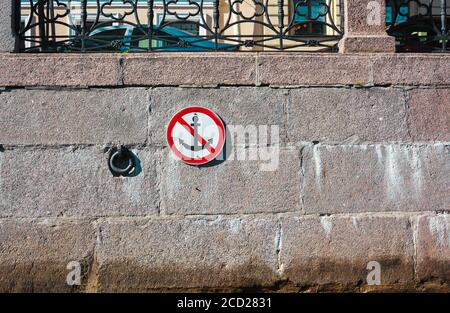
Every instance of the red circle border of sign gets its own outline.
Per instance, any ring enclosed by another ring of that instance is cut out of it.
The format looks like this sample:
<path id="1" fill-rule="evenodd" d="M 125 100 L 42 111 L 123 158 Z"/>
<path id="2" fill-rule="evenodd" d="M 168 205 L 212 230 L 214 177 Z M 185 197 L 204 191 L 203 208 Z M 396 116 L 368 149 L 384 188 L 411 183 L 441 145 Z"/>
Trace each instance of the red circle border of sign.
<path id="1" fill-rule="evenodd" d="M 196 106 L 185 108 L 177 112 L 171 119 L 167 127 L 166 136 L 167 141 L 169 146 L 174 154 L 180 159 L 184 162 L 191 165 L 202 165 L 207 163 L 211 161 L 217 157 L 221 152 L 223 148 L 225 141 L 225 127 L 222 121 L 218 116 L 218 115 L 211 110 L 207 108 Z M 178 150 L 174 144 L 174 141 L 171 133 L 179 118 L 186 114 L 192 113 L 197 112 L 202 113 L 209 116 L 215 123 L 219 129 L 219 141 L 215 148 L 214 153 L 200 159 L 193 159 L 184 155 Z"/>

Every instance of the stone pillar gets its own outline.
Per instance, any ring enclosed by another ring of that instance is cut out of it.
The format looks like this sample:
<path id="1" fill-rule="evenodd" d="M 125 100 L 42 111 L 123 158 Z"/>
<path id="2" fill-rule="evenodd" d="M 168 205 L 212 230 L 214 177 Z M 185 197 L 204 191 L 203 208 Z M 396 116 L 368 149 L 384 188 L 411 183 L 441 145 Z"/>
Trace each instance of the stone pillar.
<path id="1" fill-rule="evenodd" d="M 15 40 L 12 29 L 12 17 L 13 9 L 12 7 L 13 1 L 9 0 L 1 0 L 0 3 L 0 52 L 12 52 L 15 47 Z"/>
<path id="2" fill-rule="evenodd" d="M 385 0 L 344 0 L 344 36 L 339 45 L 339 49 L 341 53 L 374 52 L 395 52 L 395 38 L 388 35 L 386 31 L 385 16 Z"/>

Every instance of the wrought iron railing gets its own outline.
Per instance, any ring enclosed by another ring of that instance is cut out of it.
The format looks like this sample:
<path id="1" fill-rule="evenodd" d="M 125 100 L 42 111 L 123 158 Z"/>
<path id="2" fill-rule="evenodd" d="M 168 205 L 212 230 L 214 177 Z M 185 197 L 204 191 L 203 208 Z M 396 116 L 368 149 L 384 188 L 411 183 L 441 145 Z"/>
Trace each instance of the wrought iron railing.
<path id="1" fill-rule="evenodd" d="M 343 34 L 342 7 L 339 0 L 76 0 L 16 0 L 15 30 L 18 37 L 16 50 L 23 52 L 89 52 L 110 51 L 133 52 L 160 51 L 279 51 L 337 51 L 337 45 Z"/>
<path id="2" fill-rule="evenodd" d="M 386 10 L 388 29 L 389 34 L 396 37 L 397 41 L 397 52 L 450 52 L 450 45 L 449 41 L 450 35 L 450 0 L 386 0 L 387 10 Z"/>

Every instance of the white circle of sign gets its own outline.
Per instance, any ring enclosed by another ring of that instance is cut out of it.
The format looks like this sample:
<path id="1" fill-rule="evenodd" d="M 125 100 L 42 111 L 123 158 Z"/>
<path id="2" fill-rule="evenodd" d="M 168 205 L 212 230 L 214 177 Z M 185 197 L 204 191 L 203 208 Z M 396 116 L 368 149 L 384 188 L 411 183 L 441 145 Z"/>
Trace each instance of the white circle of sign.
<path id="1" fill-rule="evenodd" d="M 167 130 L 167 141 L 173 153 L 179 158 L 186 163 L 194 165 L 199 165 L 207 163 L 216 158 L 223 148 L 225 140 L 225 128 L 220 118 L 212 111 L 203 107 L 188 107 L 175 114 L 170 121 Z"/>

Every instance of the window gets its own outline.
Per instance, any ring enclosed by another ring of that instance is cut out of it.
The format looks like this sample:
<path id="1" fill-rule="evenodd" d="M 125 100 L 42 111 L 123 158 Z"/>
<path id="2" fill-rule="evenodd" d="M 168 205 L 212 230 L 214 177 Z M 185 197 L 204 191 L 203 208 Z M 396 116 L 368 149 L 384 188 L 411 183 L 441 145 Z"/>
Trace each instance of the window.
<path id="1" fill-rule="evenodd" d="M 394 12 L 392 4 L 387 4 L 386 7 L 386 24 L 389 25 L 396 23 L 400 23 L 405 22 L 408 18 L 408 7 L 404 6 L 400 6 L 399 8 L 399 12 L 396 13 L 396 18 L 392 15 L 395 13 Z M 394 17 L 395 18 L 395 22 L 394 19 Z"/>
<path id="2" fill-rule="evenodd" d="M 171 26 L 178 29 L 193 35 L 199 35 L 199 24 L 195 22 L 185 22 L 183 23 L 177 23 L 171 24 Z"/>
<path id="3" fill-rule="evenodd" d="M 325 16 L 323 16 L 326 10 L 326 4 L 324 0 L 294 0 L 294 8 L 295 12 L 294 21 L 299 24 L 295 28 L 295 35 L 316 34 L 325 34 L 325 25 L 321 23 L 325 23 Z"/>

